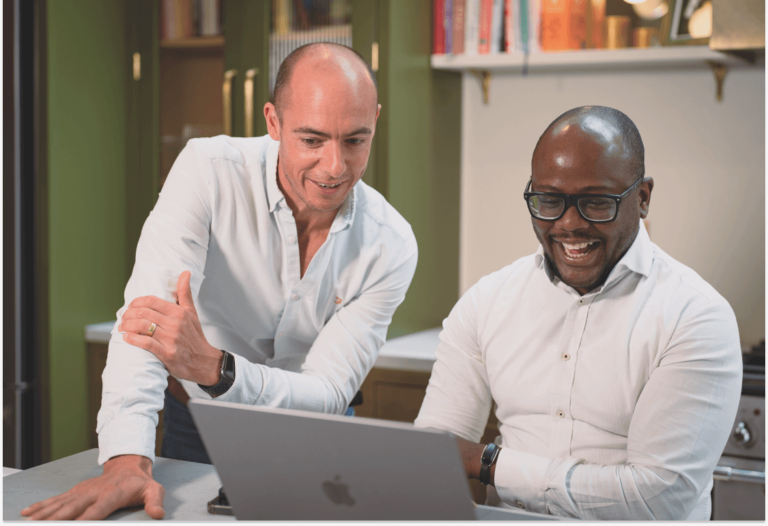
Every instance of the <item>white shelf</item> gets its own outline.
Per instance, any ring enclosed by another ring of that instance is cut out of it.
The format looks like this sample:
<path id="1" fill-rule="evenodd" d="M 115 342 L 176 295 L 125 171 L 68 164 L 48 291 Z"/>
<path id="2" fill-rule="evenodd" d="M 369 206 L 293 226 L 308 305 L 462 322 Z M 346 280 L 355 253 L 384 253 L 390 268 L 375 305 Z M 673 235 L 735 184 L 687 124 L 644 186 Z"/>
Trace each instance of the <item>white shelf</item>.
<path id="1" fill-rule="evenodd" d="M 634 69 L 638 68 L 699 66 L 706 67 L 706 60 L 714 60 L 730 66 L 750 65 L 741 59 L 713 50 L 706 46 L 671 46 L 667 47 L 587 50 L 579 50 L 560 52 L 542 52 L 530 54 L 528 60 L 528 70 L 532 72 L 580 69 L 584 70 L 605 69 Z M 431 64 L 434 69 L 461 71 L 473 69 L 494 72 L 522 72 L 524 61 L 524 55 L 520 52 L 491 55 L 431 55 Z"/>

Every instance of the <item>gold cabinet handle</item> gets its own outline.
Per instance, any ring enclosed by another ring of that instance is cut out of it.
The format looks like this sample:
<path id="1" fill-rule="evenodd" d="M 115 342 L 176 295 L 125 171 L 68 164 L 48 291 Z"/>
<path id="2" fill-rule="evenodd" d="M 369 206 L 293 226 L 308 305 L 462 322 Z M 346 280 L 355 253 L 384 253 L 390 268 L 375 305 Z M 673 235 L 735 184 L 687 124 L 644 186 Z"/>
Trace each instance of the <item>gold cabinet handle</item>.
<path id="1" fill-rule="evenodd" d="M 244 86 L 245 100 L 244 106 L 245 108 L 245 114 L 244 137 L 253 137 L 254 127 L 254 78 L 258 73 L 258 69 L 254 68 L 246 71 Z"/>
<path id="2" fill-rule="evenodd" d="M 234 68 L 225 72 L 222 89 L 223 101 L 223 120 L 224 134 L 231 136 L 232 134 L 232 82 L 237 72 Z"/>

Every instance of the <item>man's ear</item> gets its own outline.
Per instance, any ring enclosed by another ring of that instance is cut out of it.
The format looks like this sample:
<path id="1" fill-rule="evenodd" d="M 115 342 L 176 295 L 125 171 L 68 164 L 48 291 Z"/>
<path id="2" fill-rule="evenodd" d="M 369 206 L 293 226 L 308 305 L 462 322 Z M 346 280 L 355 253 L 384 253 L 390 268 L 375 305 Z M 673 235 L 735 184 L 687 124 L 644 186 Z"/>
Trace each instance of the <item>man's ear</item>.
<path id="1" fill-rule="evenodd" d="M 276 141 L 280 141 L 281 131 L 281 124 L 275 107 L 273 103 L 269 102 L 264 105 L 264 115 L 267 126 L 268 132 L 271 138 Z"/>
<path id="2" fill-rule="evenodd" d="M 647 177 L 640 185 L 638 196 L 639 200 L 640 216 L 643 220 L 646 218 L 649 212 L 649 208 L 650 204 L 652 191 L 654 186 L 653 178 Z"/>

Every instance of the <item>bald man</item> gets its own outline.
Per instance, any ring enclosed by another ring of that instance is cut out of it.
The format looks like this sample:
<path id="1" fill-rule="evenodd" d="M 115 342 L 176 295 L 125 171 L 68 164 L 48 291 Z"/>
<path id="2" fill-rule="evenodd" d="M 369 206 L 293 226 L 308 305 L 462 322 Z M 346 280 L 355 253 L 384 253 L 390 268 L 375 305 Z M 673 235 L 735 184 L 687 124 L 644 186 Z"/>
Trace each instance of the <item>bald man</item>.
<path id="1" fill-rule="evenodd" d="M 364 60 L 350 49 L 332 44 L 315 44 L 301 47 L 286 58 L 277 75 L 274 100 L 263 109 L 270 136 L 246 139 L 223 136 L 190 141 L 173 166 L 158 201 L 142 230 L 134 268 L 110 343 L 98 423 L 101 476 L 81 483 L 65 494 L 34 505 L 22 513 L 36 519 L 99 519 L 122 507 L 142 505 L 152 518 L 163 518 L 163 487 L 152 479 L 157 412 L 165 406 L 162 456 L 198 462 L 210 462 L 185 403 L 188 397 L 339 414 L 343 414 L 374 363 L 396 308 L 403 300 L 417 265 L 417 245 L 410 226 L 381 195 L 360 181 L 366 168 L 379 112 L 376 79 Z"/>
<path id="2" fill-rule="evenodd" d="M 641 219 L 647 218 L 654 183 L 645 173 L 643 144 L 636 127 L 626 115 L 614 109 L 596 106 L 577 108 L 558 117 L 543 133 L 533 153 L 532 170 L 524 195 L 540 250 L 480 280 L 462 297 L 444 322 L 432 375 L 416 426 L 438 428 L 458 435 L 467 475 L 494 486 L 504 505 L 541 513 L 592 520 L 710 519 L 712 474 L 725 445 L 736 414 L 741 384 L 741 353 L 736 319 L 728 303 L 696 273 L 673 259 L 650 241 Z M 479 444 L 492 405 L 499 422 L 500 444 Z"/>

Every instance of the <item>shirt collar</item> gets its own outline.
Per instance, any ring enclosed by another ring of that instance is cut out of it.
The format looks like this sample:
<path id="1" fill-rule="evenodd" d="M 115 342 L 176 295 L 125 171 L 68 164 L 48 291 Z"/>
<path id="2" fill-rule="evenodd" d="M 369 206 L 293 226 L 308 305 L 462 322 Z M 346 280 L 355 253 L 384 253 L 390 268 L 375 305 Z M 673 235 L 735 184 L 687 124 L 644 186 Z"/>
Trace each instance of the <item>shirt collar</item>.
<path id="1" fill-rule="evenodd" d="M 267 195 L 270 213 L 274 212 L 278 205 L 285 200 L 285 198 L 277 183 L 277 171 L 280 143 L 277 141 L 271 141 L 266 152 L 266 170 L 265 175 L 266 179 Z M 337 232 L 344 229 L 353 222 L 355 215 L 358 186 L 357 183 L 349 193 L 340 207 L 338 212 L 332 224 L 330 232 Z"/>
<path id="2" fill-rule="evenodd" d="M 606 287 L 605 286 L 621 278 L 629 271 L 637 273 L 646 277 L 650 274 L 653 258 L 653 247 L 643 221 L 640 220 L 638 232 L 634 241 L 628 250 L 611 271 L 604 285 L 592 292 L 598 292 Z M 544 253 L 543 246 L 540 245 L 535 254 L 535 263 L 538 268 L 544 271 L 550 281 L 554 283 L 557 278 L 552 271 Z"/>
<path id="3" fill-rule="evenodd" d="M 284 200 L 284 196 L 278 187 L 277 178 L 277 169 L 280 141 L 270 141 L 266 154 L 266 169 L 265 173 L 266 181 L 267 195 L 270 213 L 273 212 L 279 203 Z"/>
<path id="4" fill-rule="evenodd" d="M 351 225 L 355 217 L 358 186 L 357 182 L 351 190 L 340 207 L 335 218 L 330 230 L 331 234 L 342 230 Z"/>

